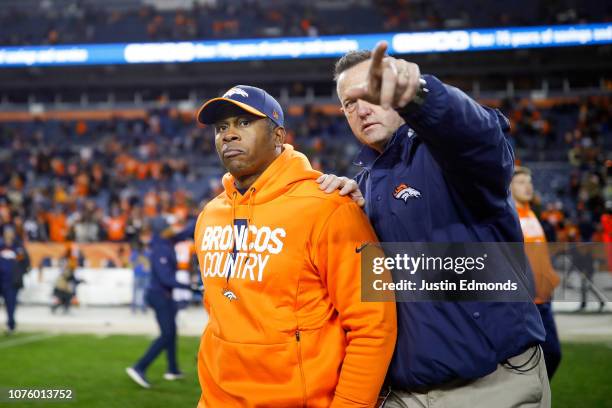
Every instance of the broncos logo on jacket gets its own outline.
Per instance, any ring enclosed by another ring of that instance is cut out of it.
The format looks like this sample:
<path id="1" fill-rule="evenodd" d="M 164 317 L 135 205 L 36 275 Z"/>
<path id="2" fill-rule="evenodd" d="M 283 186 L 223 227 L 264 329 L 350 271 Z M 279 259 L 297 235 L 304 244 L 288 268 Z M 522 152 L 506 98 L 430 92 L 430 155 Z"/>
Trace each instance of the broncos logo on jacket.
<path id="1" fill-rule="evenodd" d="M 421 194 L 418 190 L 403 183 L 398 186 L 394 189 L 393 197 L 399 200 L 403 200 L 407 202 L 409 198 L 420 198 Z"/>

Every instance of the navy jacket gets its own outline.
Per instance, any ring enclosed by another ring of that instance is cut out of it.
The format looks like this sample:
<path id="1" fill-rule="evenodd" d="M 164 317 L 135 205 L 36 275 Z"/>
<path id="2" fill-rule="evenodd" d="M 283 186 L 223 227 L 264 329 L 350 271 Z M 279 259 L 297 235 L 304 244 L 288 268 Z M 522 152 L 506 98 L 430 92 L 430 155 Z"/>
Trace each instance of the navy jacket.
<path id="1" fill-rule="evenodd" d="M 426 75 L 427 87 L 430 91 L 423 106 L 413 113 L 401 113 L 407 123 L 398 129 L 382 154 L 364 145 L 355 164 L 364 168 L 356 178 L 366 199 L 366 210 L 381 242 L 522 242 L 523 238 L 518 218 L 509 193 L 514 157 L 505 133 L 509 130 L 509 122 L 498 110 L 482 107 L 458 89 L 444 84 L 435 77 Z M 469 379 L 481 377 L 494 371 L 499 363 L 545 340 L 545 332 L 535 304 L 529 302 L 398 302 L 398 335 L 395 353 L 389 371 L 388 380 L 392 386 L 405 389 L 435 386 L 458 378 Z M 394 198 L 394 191 L 402 184 L 413 189 L 407 199 Z"/>
<path id="2" fill-rule="evenodd" d="M 4 243 L 0 238 L 0 289 L 7 290 L 14 290 L 14 280 L 17 267 L 17 255 L 18 249 L 16 245 L 9 246 L 4 244 Z"/>
<path id="3" fill-rule="evenodd" d="M 151 279 L 148 287 L 148 291 L 158 294 L 162 294 L 167 297 L 171 296 L 173 288 L 191 289 L 189 285 L 178 282 L 175 276 L 177 269 L 177 264 L 176 257 L 172 241 L 156 237 L 151 242 L 151 253 L 150 257 L 151 267 Z"/>

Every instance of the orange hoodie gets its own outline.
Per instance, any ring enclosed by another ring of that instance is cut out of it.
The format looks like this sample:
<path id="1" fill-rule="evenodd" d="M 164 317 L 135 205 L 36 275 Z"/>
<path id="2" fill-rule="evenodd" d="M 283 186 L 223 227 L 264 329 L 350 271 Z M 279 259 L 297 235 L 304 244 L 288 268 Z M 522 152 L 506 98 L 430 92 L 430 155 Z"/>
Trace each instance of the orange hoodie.
<path id="1" fill-rule="evenodd" d="M 560 280 L 551 263 L 546 238 L 542 226 L 528 204 L 521 204 L 515 201 L 516 206 L 520 221 L 525 243 L 525 252 L 529 260 L 534 276 L 536 295 L 534 299 L 535 303 L 540 304 L 550 301 L 554 290 L 559 285 Z"/>
<path id="2" fill-rule="evenodd" d="M 361 302 L 360 254 L 355 249 L 364 243 L 376 241 L 376 236 L 365 215 L 349 198 L 322 192 L 315 181 L 321 173 L 312 170 L 307 158 L 286 144 L 283 153 L 269 166 L 243 196 L 235 189 L 233 176 L 226 174 L 223 179 L 225 191 L 208 204 L 198 218 L 195 231 L 195 244 L 205 288 L 205 307 L 211 317 L 201 339 L 198 361 L 198 371 L 202 392 L 198 407 L 373 407 L 381 388 L 395 344 L 396 320 L 394 303 Z"/>

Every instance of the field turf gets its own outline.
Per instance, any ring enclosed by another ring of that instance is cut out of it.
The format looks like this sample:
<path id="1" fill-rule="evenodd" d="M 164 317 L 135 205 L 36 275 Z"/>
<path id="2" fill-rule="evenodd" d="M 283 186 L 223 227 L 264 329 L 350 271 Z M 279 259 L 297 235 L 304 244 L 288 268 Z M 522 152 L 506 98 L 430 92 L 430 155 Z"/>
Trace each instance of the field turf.
<path id="1" fill-rule="evenodd" d="M 83 335 L 53 335 L 42 333 L 20 333 L 9 337 L 0 337 L 0 402 L 2 407 L 44 407 L 57 408 L 68 407 L 101 408 L 196 407 L 200 392 L 196 367 L 196 356 L 199 339 L 195 337 L 180 337 L 178 346 L 179 366 L 185 374 L 185 379 L 171 382 L 162 379 L 167 364 L 163 353 L 149 369 L 147 378 L 154 386 L 149 390 L 142 389 L 130 380 L 124 372 L 124 368 L 132 364 L 144 352 L 152 337 L 115 335 L 109 336 Z M 552 383 L 553 407 L 589 407 L 597 408 L 612 407 L 612 343 L 564 343 L 563 348 L 563 359 L 559 370 Z M 7 388 L 74 389 L 75 400 L 69 402 L 43 401 L 7 401 Z"/>

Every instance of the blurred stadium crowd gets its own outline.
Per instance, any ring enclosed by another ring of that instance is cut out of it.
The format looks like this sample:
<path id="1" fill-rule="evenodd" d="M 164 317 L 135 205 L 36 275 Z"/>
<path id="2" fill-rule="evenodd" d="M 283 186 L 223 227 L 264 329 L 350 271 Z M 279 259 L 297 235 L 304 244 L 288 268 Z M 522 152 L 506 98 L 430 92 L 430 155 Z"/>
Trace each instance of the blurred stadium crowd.
<path id="1" fill-rule="evenodd" d="M 198 128 L 191 116 L 185 117 L 170 109 L 151 110 L 143 119 L 116 119 L 108 121 L 36 121 L 0 123 L 0 224 L 15 224 L 18 231 L 31 241 L 81 242 L 114 241 L 131 241 L 136 237 L 144 222 L 163 222 L 170 224 L 196 216 L 203 202 L 219 193 L 221 169 L 215 152 L 211 130 Z M 291 119 L 289 141 L 313 157 L 314 166 L 344 173 L 350 165 L 350 159 L 357 151 L 356 145 L 345 143 L 352 140 L 342 118 L 326 118 L 321 113 L 310 112 L 304 117 Z"/>
<path id="2" fill-rule="evenodd" d="M 167 108 L 148 111 L 145 117 L 137 119 L 114 119 L 106 121 L 70 121 L 44 120 L 0 123 L 0 224 L 14 224 L 19 234 L 30 241 L 79 242 L 115 241 L 122 242 L 134 240 L 145 223 L 158 222 L 173 224 L 196 216 L 203 204 L 222 190 L 219 181 L 223 172 L 216 155 L 211 129 L 198 127 L 192 117 Z M 553 103 L 546 107 L 539 107 L 531 101 L 508 101 L 501 106 L 512 122 L 512 137 L 518 161 L 529 166 L 556 159 L 562 168 L 535 170 L 534 178 L 538 194 L 533 208 L 540 217 L 550 241 L 602 241 L 604 231 L 612 231 L 612 162 L 604 155 L 612 146 L 612 105 L 609 97 L 592 97 L 578 100 Z M 341 175 L 352 175 L 357 169 L 351 164 L 359 149 L 342 116 L 329 116 L 314 108 L 306 108 L 303 115 L 289 117 L 287 140 L 310 157 L 316 169 Z"/>
<path id="3" fill-rule="evenodd" d="M 196 126 L 192 113 L 185 114 L 163 99 L 158 106 L 133 117 L 112 117 L 108 119 L 39 119 L 22 121 L 0 120 L 0 226 L 12 224 L 23 240 L 61 242 L 135 242 L 143 225 L 154 223 L 174 224 L 195 217 L 205 202 L 221 192 L 220 177 L 223 172 L 216 157 L 211 129 Z M 0 12 L 0 44 L 17 45 L 167 41 L 204 39 L 296 36 L 552 24 L 568 24 L 611 20 L 612 8 L 607 2 L 587 1 L 516 0 L 512 9 L 499 2 L 444 0 L 365 0 L 297 2 L 282 0 L 189 1 L 127 0 L 4 0 Z M 598 241 L 612 233 L 612 160 L 605 154 L 612 150 L 611 107 L 609 96 L 573 96 L 567 98 L 494 101 L 512 121 L 512 138 L 518 163 L 532 167 L 537 194 L 532 207 L 541 219 L 549 241 Z M 297 112 L 288 110 L 288 141 L 308 155 L 316 170 L 351 176 L 358 170 L 351 162 L 360 150 L 338 108 L 327 109 L 315 100 L 313 105 L 300 106 Z M 299 81 L 291 80 L 295 89 L 306 89 Z M 272 94 L 279 84 L 272 82 Z"/>
<path id="4" fill-rule="evenodd" d="M 512 121 L 512 134 L 517 158 L 528 166 L 543 160 L 562 160 L 568 165 L 551 171 L 541 167 L 535 167 L 534 179 L 537 192 L 532 207 L 541 221 L 549 242 L 603 242 L 604 235 L 612 233 L 612 161 L 606 154 L 612 147 L 612 108 L 609 97 L 593 97 L 582 100 L 578 103 L 561 103 L 546 109 L 538 109 L 531 102 L 506 112 Z"/>
<path id="5" fill-rule="evenodd" d="M 333 35 L 337 34 L 382 32 L 408 30 L 422 30 L 552 24 L 570 24 L 597 21 L 610 21 L 612 7 L 605 2 L 589 1 L 516 0 L 510 9 L 502 2 L 443 0 L 364 0 L 309 2 L 296 2 L 277 0 L 260 1 L 252 0 L 226 1 L 193 1 L 191 7 L 170 11 L 157 9 L 151 2 L 143 5 L 143 0 L 109 1 L 103 5 L 92 0 L 5 0 L 0 12 L 0 43 L 7 45 L 22 45 L 156 41 L 177 41 L 203 39 Z"/>

